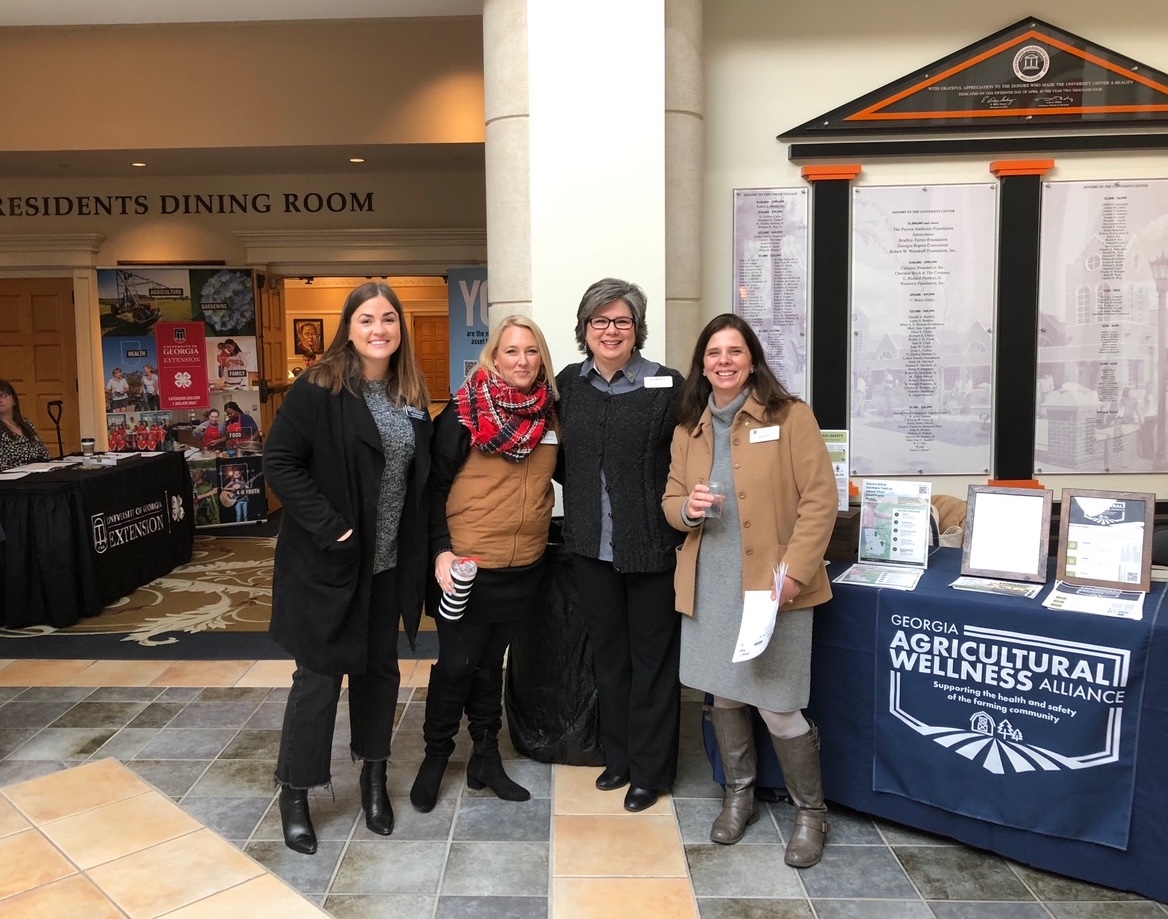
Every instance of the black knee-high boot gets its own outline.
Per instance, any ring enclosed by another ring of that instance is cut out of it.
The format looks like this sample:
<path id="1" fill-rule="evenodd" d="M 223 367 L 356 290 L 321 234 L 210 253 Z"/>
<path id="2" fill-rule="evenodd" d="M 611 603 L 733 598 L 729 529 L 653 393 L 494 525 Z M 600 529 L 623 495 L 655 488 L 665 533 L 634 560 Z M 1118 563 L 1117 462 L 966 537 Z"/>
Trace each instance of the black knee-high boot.
<path id="1" fill-rule="evenodd" d="M 451 677 L 434 667 L 431 672 L 426 702 L 426 712 L 423 730 L 426 753 L 410 792 L 411 805 L 423 813 L 431 811 L 436 805 L 442 779 L 449 760 L 455 748 L 455 742 L 473 675 L 469 674 L 464 677 Z"/>
<path id="2" fill-rule="evenodd" d="M 489 788 L 501 799 L 511 801 L 526 801 L 531 797 L 529 791 L 512 780 L 505 772 L 499 751 L 498 738 L 502 723 L 502 665 L 495 667 L 481 667 L 475 672 L 466 707 L 470 732 L 474 743 L 474 752 L 467 766 L 467 785 L 473 789 Z"/>

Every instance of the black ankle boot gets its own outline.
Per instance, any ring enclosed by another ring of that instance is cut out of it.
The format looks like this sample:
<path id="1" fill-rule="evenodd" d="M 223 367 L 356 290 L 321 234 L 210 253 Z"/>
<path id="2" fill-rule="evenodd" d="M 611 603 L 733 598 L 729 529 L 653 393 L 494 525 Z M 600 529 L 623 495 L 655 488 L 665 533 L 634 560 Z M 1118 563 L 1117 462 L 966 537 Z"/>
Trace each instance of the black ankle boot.
<path id="1" fill-rule="evenodd" d="M 387 766 L 385 761 L 364 761 L 360 777 L 361 798 L 367 828 L 377 834 L 387 836 L 391 834 L 394 826 L 394 816 L 386 785 Z"/>
<path id="2" fill-rule="evenodd" d="M 303 854 L 314 854 L 317 849 L 317 838 L 310 819 L 306 789 L 293 788 L 289 786 L 281 786 L 279 796 L 279 807 L 285 844 L 289 848 Z"/>
<path id="3" fill-rule="evenodd" d="M 530 792 L 509 778 L 505 771 L 497 749 L 492 752 L 475 752 L 468 763 L 467 770 L 467 784 L 470 789 L 478 790 L 488 786 L 500 799 L 510 801 L 525 801 L 531 798 Z"/>
<path id="4" fill-rule="evenodd" d="M 428 813 L 435 807 L 439 793 L 441 782 L 448 764 L 448 757 L 439 756 L 427 753 L 420 767 L 410 792 L 410 800 L 415 809 L 423 813 Z"/>

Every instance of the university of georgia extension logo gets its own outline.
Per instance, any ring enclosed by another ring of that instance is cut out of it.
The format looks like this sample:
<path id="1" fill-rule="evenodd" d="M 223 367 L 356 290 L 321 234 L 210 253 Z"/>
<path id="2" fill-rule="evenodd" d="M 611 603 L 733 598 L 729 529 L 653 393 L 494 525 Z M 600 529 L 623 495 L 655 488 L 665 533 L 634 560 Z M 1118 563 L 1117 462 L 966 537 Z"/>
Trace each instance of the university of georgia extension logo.
<path id="1" fill-rule="evenodd" d="M 968 625 L 959 629 L 948 623 L 947 633 L 961 636 L 953 639 L 899 632 L 892 642 L 888 705 L 890 714 L 920 735 L 996 775 L 1091 768 L 1118 761 L 1126 691 L 1132 656 L 1128 649 Z M 1074 753 L 1051 750 L 1051 731 L 1077 748 Z M 1047 738 L 1044 747 L 1026 740 L 1027 731 Z"/>
<path id="2" fill-rule="evenodd" d="M 92 540 L 95 551 L 99 554 L 103 554 L 108 548 L 108 535 L 104 515 L 100 514 L 92 515 L 91 522 L 91 526 Z"/>

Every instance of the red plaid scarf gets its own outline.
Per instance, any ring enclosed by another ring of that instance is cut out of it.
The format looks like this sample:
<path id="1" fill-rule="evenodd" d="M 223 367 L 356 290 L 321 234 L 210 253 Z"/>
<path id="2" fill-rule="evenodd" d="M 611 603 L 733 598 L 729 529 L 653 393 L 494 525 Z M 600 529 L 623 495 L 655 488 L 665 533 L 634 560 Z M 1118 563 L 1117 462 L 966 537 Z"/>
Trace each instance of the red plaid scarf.
<path id="1" fill-rule="evenodd" d="M 554 403 L 547 380 L 537 383 L 530 393 L 525 393 L 509 385 L 498 376 L 481 369 L 476 370 L 455 396 L 460 422 L 470 431 L 472 446 L 486 453 L 497 453 L 514 462 L 520 462 L 538 445 L 552 421 Z"/>

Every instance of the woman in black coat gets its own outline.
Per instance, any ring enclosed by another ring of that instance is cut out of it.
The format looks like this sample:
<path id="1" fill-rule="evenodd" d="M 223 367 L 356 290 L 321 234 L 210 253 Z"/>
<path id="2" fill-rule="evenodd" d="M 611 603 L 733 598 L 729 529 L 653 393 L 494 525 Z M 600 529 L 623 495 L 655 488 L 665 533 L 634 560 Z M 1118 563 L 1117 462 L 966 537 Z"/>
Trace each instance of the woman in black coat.
<path id="1" fill-rule="evenodd" d="M 331 783 L 331 745 L 342 678 L 348 674 L 352 757 L 363 761 L 360 786 L 367 827 L 383 836 L 392 832 L 393 816 L 386 787 L 386 770 L 400 678 L 397 656 L 398 621 L 402 620 L 412 644 L 419 625 L 427 567 L 424 486 L 429 470 L 430 419 L 426 386 L 411 345 L 400 300 L 384 282 L 369 282 L 352 291 L 345 304 L 336 336 L 325 354 L 293 384 L 272 427 L 264 454 L 264 474 L 285 507 L 276 551 L 270 635 L 295 658 L 297 665 L 287 703 L 276 772 L 284 837 L 289 848 L 311 855 L 317 846 L 308 810 L 307 789 Z"/>

